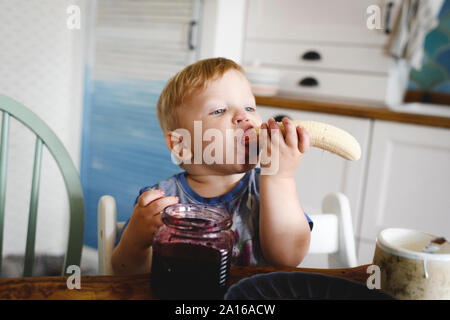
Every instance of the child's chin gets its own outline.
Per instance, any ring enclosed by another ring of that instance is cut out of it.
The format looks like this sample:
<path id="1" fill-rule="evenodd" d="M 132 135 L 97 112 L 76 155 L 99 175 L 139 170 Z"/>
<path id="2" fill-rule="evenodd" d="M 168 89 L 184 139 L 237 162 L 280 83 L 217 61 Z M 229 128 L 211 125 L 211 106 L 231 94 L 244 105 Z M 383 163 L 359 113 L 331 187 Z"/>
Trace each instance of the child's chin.
<path id="1" fill-rule="evenodd" d="M 228 175 L 233 174 L 244 173 L 251 170 L 257 166 L 256 164 L 219 164 L 221 165 L 216 164 L 212 166 L 214 167 L 209 167 L 210 173 L 212 169 L 212 171 L 217 172 L 215 173 L 223 175 L 224 174 Z"/>
<path id="2" fill-rule="evenodd" d="M 233 166 L 232 171 L 235 173 L 243 173 L 248 171 L 251 170 L 257 166 L 257 164 L 247 163 L 243 164 L 236 164 L 231 166 Z"/>

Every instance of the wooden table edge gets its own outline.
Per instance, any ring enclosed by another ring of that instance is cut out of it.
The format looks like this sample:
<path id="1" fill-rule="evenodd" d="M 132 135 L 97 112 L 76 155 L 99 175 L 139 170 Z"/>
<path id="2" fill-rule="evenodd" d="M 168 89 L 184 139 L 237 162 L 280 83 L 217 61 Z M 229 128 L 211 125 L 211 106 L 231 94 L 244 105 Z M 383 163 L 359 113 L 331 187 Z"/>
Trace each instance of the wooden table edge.
<path id="1" fill-rule="evenodd" d="M 150 282 L 150 274 L 139 274 L 137 275 L 100 276 L 96 275 L 81 276 L 80 283 L 82 289 L 68 289 L 67 282 L 70 278 L 66 276 L 46 277 L 16 278 L 0 279 L 0 299 L 9 299 L 15 300 L 19 299 L 32 300 L 110 300 L 126 299 L 146 300 L 155 298 L 151 295 Z M 366 269 L 371 265 L 363 265 L 352 268 L 326 269 L 283 267 L 244 267 L 234 266 L 231 268 L 229 285 L 230 286 L 245 278 L 258 274 L 277 272 L 301 272 L 316 273 L 345 278 L 345 279 L 362 283 L 366 282 L 369 275 Z"/>

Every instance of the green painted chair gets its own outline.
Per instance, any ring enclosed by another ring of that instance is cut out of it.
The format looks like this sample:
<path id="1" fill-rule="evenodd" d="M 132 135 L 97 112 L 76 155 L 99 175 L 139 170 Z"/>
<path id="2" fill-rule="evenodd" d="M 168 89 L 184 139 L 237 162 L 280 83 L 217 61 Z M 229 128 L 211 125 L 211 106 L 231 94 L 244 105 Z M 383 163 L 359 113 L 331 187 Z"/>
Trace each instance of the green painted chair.
<path id="1" fill-rule="evenodd" d="M 80 266 L 82 253 L 84 229 L 84 206 L 83 195 L 79 175 L 68 153 L 59 139 L 51 129 L 37 116 L 23 105 L 7 96 L 0 94 L 0 110 L 2 114 L 2 122 L 0 139 L 0 273 L 2 263 L 3 239 L 6 193 L 7 163 L 10 118 L 12 117 L 19 121 L 31 130 L 36 136 L 34 160 L 27 237 L 25 253 L 24 271 L 23 276 L 28 277 L 32 275 L 35 252 L 35 244 L 39 193 L 41 164 L 43 147 L 45 146 L 51 154 L 58 165 L 64 180 L 69 198 L 70 220 L 68 244 L 63 266 L 62 275 L 67 275 L 67 267 L 71 265 Z"/>

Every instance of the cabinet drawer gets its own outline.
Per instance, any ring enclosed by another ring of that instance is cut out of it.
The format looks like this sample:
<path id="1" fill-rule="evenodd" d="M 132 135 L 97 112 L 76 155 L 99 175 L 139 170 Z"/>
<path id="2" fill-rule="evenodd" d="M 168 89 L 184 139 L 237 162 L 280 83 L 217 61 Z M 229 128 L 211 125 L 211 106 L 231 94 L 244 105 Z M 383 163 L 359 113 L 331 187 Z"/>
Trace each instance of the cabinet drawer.
<path id="1" fill-rule="evenodd" d="M 248 40 L 245 45 L 245 53 L 244 64 L 250 64 L 255 61 L 259 61 L 263 64 L 275 66 L 305 67 L 314 69 L 347 71 L 370 72 L 381 74 L 387 74 L 391 62 L 391 58 L 383 52 L 383 48 L 371 47 L 360 47 L 308 44 L 304 43 L 300 44 L 279 43 L 254 41 Z"/>
<path id="2" fill-rule="evenodd" d="M 353 99 L 370 102 L 380 103 L 384 103 L 385 99 L 388 76 L 359 75 L 342 73 L 336 73 L 317 71 L 291 71 L 283 70 L 280 83 L 280 92 L 283 93 L 293 94 L 300 97 L 307 98 L 317 98 L 317 97 Z"/>
<path id="3" fill-rule="evenodd" d="M 275 39 L 291 41 L 308 41 L 334 43 L 347 43 L 383 46 L 387 39 L 387 35 L 379 30 L 370 30 L 367 26 L 367 8 L 380 1 L 368 0 L 341 0 L 337 1 L 327 0 L 248 0 L 246 35 L 248 39 L 260 39 L 271 40 Z"/>

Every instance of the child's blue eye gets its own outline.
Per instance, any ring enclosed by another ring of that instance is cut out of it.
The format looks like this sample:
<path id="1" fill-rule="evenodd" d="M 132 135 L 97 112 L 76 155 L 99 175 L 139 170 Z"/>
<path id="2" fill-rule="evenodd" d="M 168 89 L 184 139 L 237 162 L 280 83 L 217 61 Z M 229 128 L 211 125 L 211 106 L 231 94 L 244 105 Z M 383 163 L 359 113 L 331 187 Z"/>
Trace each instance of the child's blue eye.
<path id="1" fill-rule="evenodd" d="M 221 114 L 225 112 L 225 109 L 218 109 L 216 110 L 211 114 L 216 115 Z"/>
<path id="2" fill-rule="evenodd" d="M 245 110 L 250 112 L 255 111 L 255 108 L 253 107 L 246 107 Z"/>

